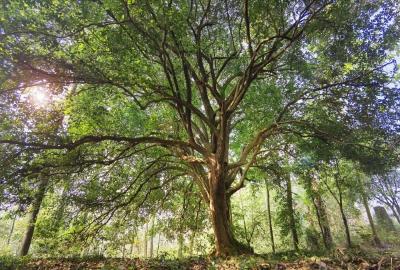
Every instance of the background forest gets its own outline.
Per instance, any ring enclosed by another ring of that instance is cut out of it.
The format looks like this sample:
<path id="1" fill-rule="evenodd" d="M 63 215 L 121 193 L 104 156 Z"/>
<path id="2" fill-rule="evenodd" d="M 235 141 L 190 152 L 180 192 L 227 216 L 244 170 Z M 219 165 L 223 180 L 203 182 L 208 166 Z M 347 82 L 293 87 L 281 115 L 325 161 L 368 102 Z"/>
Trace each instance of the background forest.
<path id="1" fill-rule="evenodd" d="M 400 158 L 400 100 L 399 79 L 400 3 L 395 0 L 295 0 L 291 1 L 187 0 L 153 1 L 125 0 L 80 1 L 46 0 L 4 0 L 0 12 L 0 257 L 0 268 L 12 264 L 31 262 L 31 268 L 42 258 L 143 258 L 156 258 L 161 261 L 189 258 L 229 258 L 239 256 L 254 259 L 258 253 L 268 259 L 287 260 L 307 256 L 326 256 L 345 263 L 356 262 L 380 269 L 382 265 L 400 268 Z M 365 259 L 354 259 L 351 252 L 359 252 Z M 318 261 L 317 267 L 327 268 L 328 262 Z M 367 261 L 367 254 L 373 254 L 378 261 Z M 209 261 L 201 266 L 210 269 Z"/>

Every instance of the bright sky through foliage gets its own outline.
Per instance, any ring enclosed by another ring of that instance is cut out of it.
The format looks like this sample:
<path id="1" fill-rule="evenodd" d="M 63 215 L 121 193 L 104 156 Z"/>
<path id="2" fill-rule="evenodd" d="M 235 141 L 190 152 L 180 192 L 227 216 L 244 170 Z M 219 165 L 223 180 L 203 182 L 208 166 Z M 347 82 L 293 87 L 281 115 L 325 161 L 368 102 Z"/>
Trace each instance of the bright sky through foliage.
<path id="1" fill-rule="evenodd" d="M 27 100 L 34 106 L 37 107 L 45 107 L 50 101 L 50 99 L 48 91 L 45 87 L 41 86 L 35 86 L 28 88 L 26 91 Z"/>

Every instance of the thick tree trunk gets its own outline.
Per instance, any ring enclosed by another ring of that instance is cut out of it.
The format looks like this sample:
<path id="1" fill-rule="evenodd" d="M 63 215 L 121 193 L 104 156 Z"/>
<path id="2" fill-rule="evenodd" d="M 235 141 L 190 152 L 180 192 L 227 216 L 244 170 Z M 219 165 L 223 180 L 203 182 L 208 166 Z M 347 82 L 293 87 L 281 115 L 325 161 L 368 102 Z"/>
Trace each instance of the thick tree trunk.
<path id="1" fill-rule="evenodd" d="M 219 177 L 211 176 L 210 183 L 209 207 L 211 220 L 214 232 L 215 240 L 215 255 L 220 256 L 226 256 L 243 254 L 248 253 L 253 253 L 252 249 L 238 242 L 234 237 L 230 220 L 229 198 L 227 197 L 225 187 L 225 181 Z"/>
<path id="2" fill-rule="evenodd" d="M 287 186 L 286 193 L 287 191 L 286 201 L 288 209 L 289 221 L 289 226 L 290 226 L 294 250 L 298 251 L 299 250 L 298 245 L 299 243 L 298 236 L 296 228 L 295 213 L 294 215 L 293 202 L 292 192 L 291 181 L 290 176 L 288 176 L 286 180 L 287 182 Z"/>
<path id="3" fill-rule="evenodd" d="M 382 243 L 378 236 L 374 223 L 371 213 L 370 208 L 368 202 L 368 200 L 364 191 L 361 192 L 362 200 L 363 204 L 367 214 L 368 219 L 371 229 L 373 236 L 373 240 L 376 246 L 381 247 L 382 247 Z"/>
<path id="4" fill-rule="evenodd" d="M 392 232 L 396 230 L 391 218 L 390 217 L 387 212 L 385 208 L 381 206 L 376 206 L 375 208 L 374 206 L 375 215 L 377 222 L 378 226 L 382 229 L 388 231 L 392 231 Z"/>
<path id="5" fill-rule="evenodd" d="M 266 192 L 267 213 L 268 217 L 268 223 L 270 236 L 271 242 L 272 252 L 275 253 L 275 246 L 273 230 L 271 213 L 270 202 L 270 193 L 269 186 L 267 180 L 265 180 Z"/>
<path id="6" fill-rule="evenodd" d="M 29 217 L 28 226 L 24 236 L 19 254 L 21 256 L 25 256 L 28 254 L 29 250 L 32 240 L 34 232 L 36 220 L 40 210 L 41 204 L 45 194 L 46 189 L 48 182 L 48 177 L 42 174 L 40 176 L 39 175 L 40 179 L 38 190 L 34 197 L 32 204 L 32 210 Z"/>

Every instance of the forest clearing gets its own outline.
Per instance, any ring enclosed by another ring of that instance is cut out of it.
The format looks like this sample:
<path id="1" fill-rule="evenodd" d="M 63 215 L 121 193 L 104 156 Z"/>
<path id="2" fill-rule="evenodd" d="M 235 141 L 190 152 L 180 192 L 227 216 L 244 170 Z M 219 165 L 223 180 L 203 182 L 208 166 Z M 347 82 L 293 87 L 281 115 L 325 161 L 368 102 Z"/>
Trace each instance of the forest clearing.
<path id="1" fill-rule="evenodd" d="M 0 12 L 0 269 L 349 269 L 400 269 L 400 2 L 396 0 L 194 0 L 4 0 Z"/>

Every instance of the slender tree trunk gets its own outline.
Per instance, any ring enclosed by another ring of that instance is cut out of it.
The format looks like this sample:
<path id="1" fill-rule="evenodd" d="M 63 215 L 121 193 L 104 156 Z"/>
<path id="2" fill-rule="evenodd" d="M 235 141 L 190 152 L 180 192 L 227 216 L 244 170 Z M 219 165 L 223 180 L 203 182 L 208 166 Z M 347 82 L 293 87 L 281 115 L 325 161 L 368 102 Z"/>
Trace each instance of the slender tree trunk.
<path id="1" fill-rule="evenodd" d="M 132 258 L 133 256 L 133 243 L 130 244 L 129 257 Z"/>
<path id="2" fill-rule="evenodd" d="M 341 216 L 345 229 L 346 243 L 348 247 L 350 247 L 352 246 L 350 232 L 349 228 L 348 221 L 343 208 L 343 204 L 341 202 L 339 205 Z"/>
<path id="3" fill-rule="evenodd" d="M 331 249 L 333 246 L 333 240 L 330 227 L 327 213 L 325 204 L 322 198 L 318 187 L 318 183 L 312 174 L 308 179 L 307 185 L 310 192 L 310 198 L 312 202 L 315 209 L 316 214 L 324 245 L 327 250 Z"/>
<path id="4" fill-rule="evenodd" d="M 338 196 L 339 198 L 336 197 L 332 191 L 333 190 L 329 190 L 334 197 L 338 204 L 340 209 L 341 216 L 345 230 L 346 242 L 348 247 L 352 247 L 350 231 L 347 218 L 345 214 L 344 208 L 343 205 L 343 196 L 341 186 L 341 182 L 340 184 L 339 179 L 341 179 L 340 174 L 340 169 L 339 162 L 336 158 L 335 160 L 336 172 L 334 175 L 335 184 L 338 191 Z"/>
<path id="5" fill-rule="evenodd" d="M 240 200 L 240 205 L 242 216 L 243 226 L 245 239 L 248 246 L 250 246 L 251 238 L 249 235 L 246 222 L 245 213 L 244 209 L 243 208 L 242 200 Z"/>
<path id="6" fill-rule="evenodd" d="M 298 245 L 299 243 L 298 236 L 296 228 L 295 214 L 294 213 L 293 204 L 292 189 L 290 176 L 288 176 L 286 180 L 287 184 L 287 186 L 286 193 L 287 191 L 286 201 L 288 209 L 289 221 L 290 230 L 291 230 L 293 244 L 294 250 L 298 251 L 299 250 Z"/>
<path id="7" fill-rule="evenodd" d="M 153 256 L 153 243 L 154 245 L 153 241 L 154 225 L 154 218 L 153 216 L 151 228 L 150 242 L 150 246 L 149 255 L 151 259 Z"/>
<path id="8" fill-rule="evenodd" d="M 316 210 L 318 222 L 321 232 L 325 248 L 329 250 L 333 247 L 333 240 L 327 214 L 325 204 L 320 195 L 319 194 L 315 194 L 314 202 L 314 206 Z"/>
<path id="9" fill-rule="evenodd" d="M 160 240 L 161 235 L 159 232 L 158 236 L 158 240 L 156 254 L 157 258 L 159 255 Z"/>
<path id="10" fill-rule="evenodd" d="M 344 227 L 345 227 L 346 242 L 348 247 L 350 247 L 352 246 L 351 239 L 350 231 L 347 218 L 344 211 L 343 202 L 342 189 L 341 191 L 340 185 L 338 181 L 338 177 L 336 175 L 335 180 L 338 191 L 339 199 L 339 206 L 342 219 Z"/>
<path id="11" fill-rule="evenodd" d="M 56 212 L 56 216 L 54 220 L 54 223 L 57 228 L 60 228 L 61 226 L 64 215 L 65 210 L 67 203 L 68 193 L 70 189 L 70 185 L 66 186 L 65 185 L 62 193 L 60 203 Z"/>
<path id="12" fill-rule="evenodd" d="M 137 253 L 139 257 L 141 253 L 141 244 L 139 240 L 139 236 L 137 236 L 137 239 L 138 241 L 136 245 Z"/>
<path id="13" fill-rule="evenodd" d="M 11 241 L 12 235 L 14 231 L 15 223 L 17 215 L 15 214 L 14 214 L 11 227 L 8 237 L 7 241 L 7 245 L 9 245 Z"/>
<path id="14" fill-rule="evenodd" d="M 397 211 L 397 213 L 395 216 L 396 217 L 398 222 L 400 223 L 399 216 L 400 218 L 400 206 L 398 202 L 397 203 L 397 199 L 394 203 L 394 209 L 395 207 L 396 211 L 392 211 L 395 212 Z"/>
<path id="15" fill-rule="evenodd" d="M 400 216 L 398 215 L 393 207 L 390 207 L 390 209 L 391 209 L 394 216 L 398 223 L 400 224 Z"/>
<path id="16" fill-rule="evenodd" d="M 196 233 L 197 232 L 193 231 L 190 237 L 189 250 L 189 256 L 193 256 L 193 252 L 195 237 Z"/>
<path id="17" fill-rule="evenodd" d="M 183 256 L 183 252 L 184 240 L 183 234 L 181 231 L 178 236 L 178 257 L 180 260 Z"/>
<path id="18" fill-rule="evenodd" d="M 200 199 L 198 202 L 198 205 L 196 213 L 195 221 L 195 225 L 190 238 L 189 252 L 190 256 L 193 256 L 193 251 L 196 235 L 196 234 L 198 227 L 198 219 L 201 207 L 201 205 L 202 201 Z"/>
<path id="19" fill-rule="evenodd" d="M 275 246 L 273 230 L 271 213 L 270 202 L 270 192 L 269 185 L 267 181 L 267 179 L 265 179 L 266 193 L 267 212 L 268 218 L 268 223 L 270 236 L 271 242 L 272 252 L 275 253 Z"/>
<path id="20" fill-rule="evenodd" d="M 42 174 L 39 175 L 40 180 L 39 185 L 37 192 L 34 197 L 32 204 L 32 209 L 29 217 L 28 226 L 24 236 L 19 254 L 20 256 L 24 256 L 28 254 L 29 250 L 32 240 L 35 227 L 36 220 L 39 213 L 42 201 L 45 195 L 46 188 L 48 183 L 48 177 Z"/>
<path id="21" fill-rule="evenodd" d="M 373 219 L 371 213 L 367 198 L 365 193 L 364 190 L 362 190 L 361 195 L 363 204 L 367 214 L 368 219 L 371 229 L 373 236 L 373 240 L 376 246 L 381 247 L 382 247 L 382 243 L 378 236 Z M 362 186 L 361 188 L 363 188 Z"/>
<path id="22" fill-rule="evenodd" d="M 148 223 L 146 223 L 145 227 L 144 240 L 144 244 L 143 242 L 144 246 L 143 248 L 144 250 L 144 257 L 147 258 L 148 254 L 148 248 L 147 246 L 148 242 L 147 244 L 148 240 L 147 238 L 148 234 Z"/>
<path id="23" fill-rule="evenodd" d="M 185 223 L 186 213 L 188 205 L 187 197 L 188 195 L 187 193 L 191 191 L 193 187 L 193 183 L 190 183 L 190 184 L 186 190 L 185 191 L 183 196 L 183 200 L 180 218 L 180 223 L 178 231 L 178 258 L 182 259 L 181 258 L 183 257 L 184 239 L 184 233 L 186 225 Z"/>

